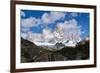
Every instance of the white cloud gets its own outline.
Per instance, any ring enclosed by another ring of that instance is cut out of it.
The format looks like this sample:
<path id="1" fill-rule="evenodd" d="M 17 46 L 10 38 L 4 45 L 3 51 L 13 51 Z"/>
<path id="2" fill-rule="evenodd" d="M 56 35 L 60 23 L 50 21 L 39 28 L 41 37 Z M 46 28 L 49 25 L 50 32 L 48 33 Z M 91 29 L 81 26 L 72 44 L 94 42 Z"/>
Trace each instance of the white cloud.
<path id="1" fill-rule="evenodd" d="M 43 17 L 41 18 L 43 23 L 46 24 L 50 24 L 51 23 L 51 19 L 49 14 L 47 13 L 45 13 L 41 16 Z"/>
<path id="2" fill-rule="evenodd" d="M 27 35 L 27 39 L 32 42 L 51 42 L 56 43 L 54 41 L 56 40 L 53 40 L 54 38 L 53 32 L 49 29 L 46 28 L 45 30 L 44 28 L 42 33 L 36 33 L 28 32 Z"/>
<path id="3" fill-rule="evenodd" d="M 25 17 L 26 16 L 24 12 L 22 11 L 20 12 L 21 16 Z"/>
<path id="4" fill-rule="evenodd" d="M 52 12 L 48 13 L 44 13 L 41 18 L 41 20 L 42 20 L 44 24 L 48 24 L 53 23 L 58 20 L 64 19 L 66 14 L 62 12 Z"/>
<path id="5" fill-rule="evenodd" d="M 42 32 L 43 38 L 46 42 L 48 42 L 54 38 L 53 32 L 49 29 L 45 28 L 47 29 L 43 29 L 43 34 Z"/>
<path id="6" fill-rule="evenodd" d="M 50 12 L 51 20 L 54 21 L 64 19 L 66 14 L 63 12 Z"/>
<path id="7" fill-rule="evenodd" d="M 78 13 L 73 12 L 69 14 L 72 16 L 70 17 L 77 17 L 78 15 Z"/>
<path id="8" fill-rule="evenodd" d="M 37 41 L 43 41 L 42 36 L 42 34 L 40 33 L 36 33 L 28 32 L 27 35 L 27 39 L 32 42 Z"/>
<path id="9" fill-rule="evenodd" d="M 30 31 L 30 28 L 24 28 L 26 27 L 23 28 L 22 26 L 21 31 L 22 32 L 26 32 Z"/>
<path id="10" fill-rule="evenodd" d="M 65 33 L 63 35 L 63 39 L 61 40 L 65 39 L 73 41 L 78 41 L 82 38 L 80 37 L 81 33 L 80 26 L 78 26 L 77 21 L 74 19 L 70 19 L 72 20 L 66 21 L 63 23 L 59 23 L 58 22 L 57 27 L 59 27 L 60 31 L 61 32 Z"/>
<path id="11" fill-rule="evenodd" d="M 62 12 L 52 12 L 48 13 L 44 13 L 41 18 L 40 20 L 40 18 L 30 17 L 25 19 L 21 19 L 21 26 L 25 28 L 21 28 L 23 32 L 24 31 L 25 33 L 25 31 L 29 31 L 29 28 L 38 26 L 38 25 L 42 24 L 43 27 L 43 24 L 47 27 L 48 24 L 53 23 L 58 20 L 65 18 L 65 16 L 66 14 Z M 25 16 L 25 14 L 22 10 L 21 12 L 21 15 L 24 16 Z"/>
<path id="12" fill-rule="evenodd" d="M 57 23 L 57 27 L 60 29 L 66 30 L 67 31 L 69 29 L 76 29 L 81 28 L 77 25 L 77 21 L 74 19 L 72 19 L 68 21 L 66 20 L 63 22 Z"/>
<path id="13" fill-rule="evenodd" d="M 21 25 L 24 27 L 28 27 L 26 28 L 31 27 L 38 26 L 41 22 L 41 20 L 39 19 L 34 18 L 36 17 L 28 17 L 30 18 L 22 19 L 21 20 Z"/>

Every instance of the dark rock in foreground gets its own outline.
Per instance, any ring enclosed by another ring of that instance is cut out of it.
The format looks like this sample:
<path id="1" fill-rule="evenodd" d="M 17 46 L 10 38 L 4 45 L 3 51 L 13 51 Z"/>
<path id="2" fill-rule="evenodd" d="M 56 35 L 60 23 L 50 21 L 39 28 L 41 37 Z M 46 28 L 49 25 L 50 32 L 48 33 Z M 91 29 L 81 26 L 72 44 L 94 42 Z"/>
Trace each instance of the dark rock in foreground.
<path id="1" fill-rule="evenodd" d="M 28 62 L 40 62 L 55 61 L 60 61 L 75 60 L 82 60 L 89 59 L 89 41 L 84 41 L 84 43 L 82 42 L 78 43 L 76 47 L 65 47 L 58 51 L 54 51 L 54 52 L 43 48 L 43 47 L 36 46 L 35 44 L 25 39 L 21 38 L 21 62 L 25 63 Z M 63 46 L 63 44 L 55 44 L 58 46 Z"/>

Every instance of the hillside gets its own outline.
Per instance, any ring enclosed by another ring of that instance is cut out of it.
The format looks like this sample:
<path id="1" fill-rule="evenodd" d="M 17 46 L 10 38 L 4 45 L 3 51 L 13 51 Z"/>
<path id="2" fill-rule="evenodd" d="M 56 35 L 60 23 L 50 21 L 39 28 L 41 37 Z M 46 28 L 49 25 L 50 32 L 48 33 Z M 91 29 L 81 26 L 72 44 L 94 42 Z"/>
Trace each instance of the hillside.
<path id="1" fill-rule="evenodd" d="M 36 46 L 34 43 L 29 41 L 22 38 L 21 39 L 21 62 L 25 63 L 26 62 L 38 62 L 53 61 L 60 61 L 75 60 L 82 60 L 89 59 L 89 39 L 88 41 L 84 40 L 78 43 L 77 43 L 76 47 L 70 47 L 66 46 L 60 50 L 56 51 L 51 51 L 47 49 L 45 49 L 46 47 L 45 48 L 40 46 Z M 60 46 L 57 44 L 56 44 L 56 45 Z"/>

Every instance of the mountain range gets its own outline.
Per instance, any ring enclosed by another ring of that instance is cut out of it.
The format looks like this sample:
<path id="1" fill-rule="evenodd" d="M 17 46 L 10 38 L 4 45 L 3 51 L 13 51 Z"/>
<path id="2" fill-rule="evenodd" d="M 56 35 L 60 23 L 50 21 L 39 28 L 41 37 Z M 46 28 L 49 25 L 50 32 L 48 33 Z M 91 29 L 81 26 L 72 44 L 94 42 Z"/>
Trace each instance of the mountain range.
<path id="1" fill-rule="evenodd" d="M 73 60 L 78 60 L 89 59 L 89 39 L 85 39 L 77 43 L 74 47 L 72 46 L 66 46 L 66 44 L 61 43 L 59 42 L 55 44 L 52 44 L 48 46 L 47 44 L 45 45 L 40 46 L 39 44 L 39 46 L 32 42 L 21 37 L 21 62 L 25 63 L 26 62 L 38 62 L 53 61 L 58 61 Z M 68 42 L 70 41 L 66 41 L 67 44 L 68 44 L 72 41 Z"/>

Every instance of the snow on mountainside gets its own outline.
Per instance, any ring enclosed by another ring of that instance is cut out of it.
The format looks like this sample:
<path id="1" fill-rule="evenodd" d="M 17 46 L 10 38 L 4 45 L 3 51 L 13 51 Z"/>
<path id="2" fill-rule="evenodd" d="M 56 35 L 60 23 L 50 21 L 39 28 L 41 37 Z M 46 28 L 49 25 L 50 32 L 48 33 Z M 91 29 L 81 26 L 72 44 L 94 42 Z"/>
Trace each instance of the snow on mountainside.
<path id="1" fill-rule="evenodd" d="M 54 38 L 47 41 L 47 40 L 42 39 L 38 39 L 38 36 L 37 39 L 34 40 L 34 37 L 31 36 L 31 37 L 26 40 L 28 40 L 34 43 L 35 45 L 40 46 L 46 46 L 50 48 L 63 48 L 67 46 L 70 47 L 75 47 L 77 45 L 78 41 L 66 40 L 62 38 L 63 39 L 59 39 L 58 35 L 57 37 L 56 35 L 55 40 Z M 61 47 L 60 45 L 59 47 L 56 45 L 60 44 L 61 44 Z M 64 45 L 62 46 L 62 43 Z"/>
<path id="2" fill-rule="evenodd" d="M 67 42 L 63 43 L 66 45 L 64 46 L 75 47 L 77 43 L 78 42 L 69 41 L 70 42 L 65 43 Z"/>
<path id="3" fill-rule="evenodd" d="M 54 44 L 46 42 L 38 42 L 34 41 L 33 43 L 34 43 L 38 46 L 53 46 Z"/>
<path id="4" fill-rule="evenodd" d="M 35 45 L 44 47 L 43 46 L 46 46 L 50 48 L 57 48 L 60 49 L 65 47 L 75 47 L 79 42 L 84 43 L 85 41 L 88 41 L 90 39 L 88 37 L 78 42 L 75 42 L 75 41 L 69 41 L 68 40 L 63 42 L 53 42 L 53 43 L 52 42 L 45 42 L 45 41 L 31 41 L 31 42 L 33 42 Z M 30 41 L 30 40 L 29 41 Z"/>
<path id="5" fill-rule="evenodd" d="M 71 41 L 61 42 L 63 43 L 60 42 L 52 43 L 40 41 L 32 41 L 35 45 L 45 48 L 48 50 L 52 50 L 50 51 L 54 50 L 52 51 L 56 50 L 60 50 L 65 47 L 74 47 L 78 44 L 75 42 Z"/>

